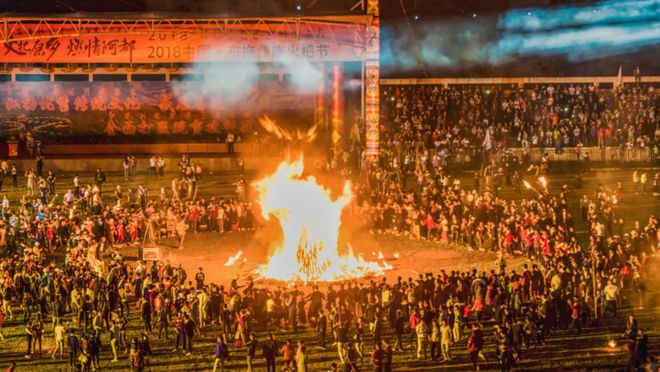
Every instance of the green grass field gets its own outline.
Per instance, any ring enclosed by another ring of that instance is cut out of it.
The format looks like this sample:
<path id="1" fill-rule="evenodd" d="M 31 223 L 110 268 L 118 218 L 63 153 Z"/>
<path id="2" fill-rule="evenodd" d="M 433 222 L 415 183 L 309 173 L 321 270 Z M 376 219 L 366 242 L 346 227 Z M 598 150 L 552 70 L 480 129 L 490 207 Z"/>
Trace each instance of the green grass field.
<path id="1" fill-rule="evenodd" d="M 624 305 L 617 320 L 608 320 L 595 327 L 587 328 L 580 337 L 569 331 L 558 331 L 550 335 L 547 345 L 523 353 L 522 360 L 517 363 L 516 370 L 539 371 L 596 370 L 608 371 L 626 370 L 627 353 L 625 344 L 621 340 L 615 348 L 607 347 L 607 342 L 621 335 L 625 329 L 625 318 L 633 309 Z M 584 176 L 584 186 L 582 190 L 572 190 L 570 203 L 578 232 L 584 236 L 586 227 L 579 217 L 578 198 L 584 193 L 592 195 L 598 183 L 611 187 L 619 180 L 623 181 L 626 192 L 623 203 L 616 208 L 616 215 L 625 218 L 627 228 L 637 219 L 643 222 L 651 214 L 659 214 L 659 197 L 636 195 L 631 191 L 631 170 L 601 170 Z M 149 358 L 149 371 L 207 371 L 212 369 L 212 357 L 217 328 L 208 326 L 195 341 L 194 353 L 190 356 L 172 352 L 174 337 L 171 333 L 168 340 L 159 340 L 156 335 L 152 336 L 151 342 L 154 355 Z M 15 308 L 16 319 L 5 321 L 4 330 L 5 340 L 0 341 L 0 367 L 8 365 L 12 360 L 18 363 L 17 371 L 67 371 L 68 367 L 66 360 L 50 359 L 47 355 L 53 347 L 51 325 L 47 323 L 44 339 L 44 356 L 24 359 L 25 347 L 24 327 L 20 321 L 20 309 Z M 416 362 L 414 353 L 410 350 L 394 355 L 394 370 L 425 371 L 446 370 L 451 371 L 468 370 L 470 366 L 464 338 L 452 347 L 453 361 L 447 364 Z M 648 304 L 644 310 L 634 310 L 641 327 L 646 328 L 650 339 L 649 350 L 652 355 L 660 352 L 660 341 L 657 326 L 660 313 L 659 289 L 652 284 L 660 278 L 656 270 L 649 270 L 647 281 L 650 290 Z M 332 361 L 338 361 L 336 350 L 330 347 L 326 350 L 320 348 L 314 331 L 307 329 L 296 334 L 284 331 L 277 333 L 280 340 L 288 338 L 303 339 L 307 344 L 311 371 L 326 371 Z M 231 196 L 235 193 L 233 183 L 239 177 L 235 174 L 206 175 L 202 181 L 199 197 L 218 196 Z M 150 189 L 150 196 L 155 197 L 162 183 L 169 192 L 169 180 L 175 175 L 168 175 L 165 181 L 149 180 L 147 174 L 139 174 L 135 180 L 126 183 L 120 174 L 108 174 L 107 190 L 112 190 L 117 182 L 123 187 L 136 186 L 139 181 Z M 129 370 L 128 357 L 124 355 L 118 363 L 111 363 L 108 333 L 102 335 L 103 347 L 101 369 L 119 371 Z M 245 351 L 231 347 L 231 359 L 225 368 L 237 371 L 245 370 Z M 487 331 L 486 355 L 490 363 L 481 370 L 500 370 L 494 355 L 493 332 Z M 551 191 L 557 191 L 563 183 L 573 185 L 574 174 L 558 174 L 549 176 Z M 129 326 L 129 338 L 141 333 L 142 325 L 136 308 L 132 308 Z M 71 185 L 72 174 L 59 175 L 57 190 L 60 194 Z M 13 202 L 24 189 L 24 180 L 21 180 L 21 190 L 13 190 L 6 180 L 3 190 L 7 192 Z M 504 189 L 500 195 L 507 198 L 520 198 L 511 189 Z M 265 361 L 258 357 L 255 366 L 257 371 L 265 370 Z M 463 184 L 468 187 L 473 184 L 470 174 L 463 174 Z M 401 242 L 403 238 L 383 235 L 378 239 Z M 367 356 L 361 364 L 363 370 L 370 370 L 369 360 Z M 81 175 L 83 182 L 91 182 L 93 174 Z M 370 352 L 372 345 L 369 339 L 365 343 L 365 351 Z M 532 192 L 525 190 L 521 196 L 532 197 Z M 660 262 L 653 260 L 649 267 L 656 268 Z M 264 338 L 264 331 L 258 330 L 258 338 Z M 491 328 L 493 324 L 485 321 L 484 327 Z M 405 254 L 406 246 L 401 246 L 401 255 Z"/>

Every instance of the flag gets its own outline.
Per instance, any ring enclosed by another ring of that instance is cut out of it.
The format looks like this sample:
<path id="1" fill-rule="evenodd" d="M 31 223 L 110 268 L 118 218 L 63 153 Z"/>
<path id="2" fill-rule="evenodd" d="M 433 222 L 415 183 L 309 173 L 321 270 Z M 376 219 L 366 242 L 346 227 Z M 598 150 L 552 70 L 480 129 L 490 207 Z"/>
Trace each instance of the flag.
<path id="1" fill-rule="evenodd" d="M 623 85 L 622 67 L 620 64 L 617 76 L 617 82 L 616 86 L 618 87 L 622 87 Z"/>
<path id="2" fill-rule="evenodd" d="M 491 139 L 490 128 L 487 128 L 484 140 L 482 145 L 484 146 L 487 151 L 492 149 L 492 143 Z"/>

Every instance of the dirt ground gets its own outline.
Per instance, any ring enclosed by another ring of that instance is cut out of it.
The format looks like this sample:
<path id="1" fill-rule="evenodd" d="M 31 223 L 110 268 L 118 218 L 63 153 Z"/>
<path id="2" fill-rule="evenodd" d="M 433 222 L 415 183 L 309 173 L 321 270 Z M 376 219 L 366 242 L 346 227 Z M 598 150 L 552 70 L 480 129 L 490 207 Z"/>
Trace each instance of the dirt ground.
<path id="1" fill-rule="evenodd" d="M 388 234 L 370 234 L 358 217 L 348 218 L 344 215 L 342 235 L 351 245 L 356 254 L 361 254 L 366 260 L 377 261 L 378 252 L 382 252 L 385 261 L 394 267 L 384 274 L 390 280 L 395 280 L 397 276 L 407 277 L 429 272 L 438 273 L 440 269 L 450 270 L 468 270 L 475 268 L 480 271 L 496 269 L 496 253 L 472 251 L 466 247 L 427 241 L 416 241 L 407 237 Z M 250 275 L 272 255 L 279 232 L 275 223 L 258 230 L 234 232 L 225 234 L 213 233 L 187 233 L 184 250 L 176 250 L 177 242 L 173 239 L 161 241 L 161 257 L 175 264 L 181 263 L 188 273 L 193 273 L 203 266 L 209 281 L 225 285 L 237 277 L 245 278 Z M 622 181 L 625 191 L 623 201 L 614 209 L 617 216 L 624 217 L 626 229 L 632 228 L 635 220 L 645 223 L 648 216 L 660 212 L 657 195 L 635 193 L 631 179 L 632 169 L 601 169 L 582 175 L 583 187 L 577 190 L 572 186 L 575 175 L 570 173 L 553 174 L 550 178 L 550 191 L 555 195 L 564 183 L 569 185 L 569 207 L 573 215 L 578 238 L 584 245 L 587 238 L 587 227 L 579 216 L 579 199 L 583 194 L 591 196 L 598 184 L 606 185 L 606 189 L 612 190 L 617 181 Z M 505 187 L 500 196 L 506 199 L 518 199 L 522 197 L 534 197 L 534 192 L 525 190 L 520 194 L 514 192 L 510 187 Z M 506 260 L 508 270 L 521 268 L 529 260 L 519 257 Z M 233 266 L 224 266 L 229 257 L 237 254 L 240 249 L 242 257 Z M 222 189 L 222 184 L 216 184 L 214 180 L 205 180 L 213 184 L 203 190 L 206 194 L 213 190 Z M 467 187 L 471 187 L 470 174 L 461 174 L 461 180 Z M 137 251 L 133 249 L 132 256 L 137 257 Z"/>
<path id="2" fill-rule="evenodd" d="M 219 284 L 227 284 L 236 277 L 243 279 L 251 274 L 256 281 L 274 284 L 278 282 L 265 279 L 254 273 L 259 266 L 265 264 L 275 248 L 275 228 L 267 227 L 256 231 L 241 231 L 223 234 L 211 232 L 203 232 L 195 234 L 187 234 L 183 250 L 177 248 L 178 242 L 173 239 L 162 240 L 159 245 L 161 258 L 176 265 L 180 263 L 188 273 L 194 273 L 203 266 L 207 281 Z M 428 272 L 438 273 L 442 268 L 446 271 L 476 269 L 480 271 L 495 269 L 497 257 L 496 253 L 474 251 L 452 244 L 424 241 L 414 241 L 407 237 L 387 234 L 372 234 L 367 231 L 358 231 L 348 237 L 356 255 L 360 255 L 366 260 L 391 265 L 392 269 L 385 272 L 388 281 L 394 281 L 399 276 L 405 278 Z M 508 267 L 519 267 L 526 259 L 520 258 L 507 260 Z M 236 255 L 240 250 L 242 256 L 232 265 L 227 265 L 229 258 Z M 378 259 L 378 253 L 382 253 L 383 259 Z M 137 255 L 137 251 L 130 254 Z"/>

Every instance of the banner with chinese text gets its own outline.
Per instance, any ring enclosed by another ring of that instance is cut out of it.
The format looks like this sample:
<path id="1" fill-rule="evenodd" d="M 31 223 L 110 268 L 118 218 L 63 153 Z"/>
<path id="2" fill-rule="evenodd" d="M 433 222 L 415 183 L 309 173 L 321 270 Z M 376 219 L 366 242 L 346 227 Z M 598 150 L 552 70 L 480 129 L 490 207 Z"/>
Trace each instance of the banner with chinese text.
<path id="1" fill-rule="evenodd" d="M 360 42 L 363 25 L 340 25 L 304 24 L 297 30 L 293 30 L 291 25 L 283 25 L 279 31 L 276 26 L 263 24 L 229 24 L 220 26 L 210 25 L 192 27 L 183 25 L 174 31 L 153 32 L 144 26 L 135 25 L 128 30 L 121 28 L 114 32 L 109 29 L 98 30 L 98 26 L 92 24 L 84 26 L 63 23 L 41 31 L 42 24 L 22 24 L 14 29 L 10 40 L 0 43 L 0 63 L 174 63 L 252 60 L 266 62 L 292 57 L 315 61 L 354 61 L 363 59 L 364 43 Z M 58 37 L 51 37 L 51 28 L 58 29 Z"/>
<path id="2" fill-rule="evenodd" d="M 46 142 L 96 143 L 113 142 L 168 142 L 188 141 L 211 142 L 223 139 L 230 129 L 239 135 L 249 135 L 257 125 L 257 118 L 266 113 L 283 125 L 312 125 L 314 117 L 314 96 L 293 93 L 285 83 L 277 81 L 260 82 L 258 87 L 237 102 L 226 103 L 214 98 L 201 95 L 186 95 L 185 100 L 173 92 L 173 84 L 162 82 L 28 82 L 0 84 L 0 138 L 9 138 L 29 130 L 36 138 Z M 177 85 L 177 89 L 199 89 L 196 82 L 189 82 L 184 85 Z"/>

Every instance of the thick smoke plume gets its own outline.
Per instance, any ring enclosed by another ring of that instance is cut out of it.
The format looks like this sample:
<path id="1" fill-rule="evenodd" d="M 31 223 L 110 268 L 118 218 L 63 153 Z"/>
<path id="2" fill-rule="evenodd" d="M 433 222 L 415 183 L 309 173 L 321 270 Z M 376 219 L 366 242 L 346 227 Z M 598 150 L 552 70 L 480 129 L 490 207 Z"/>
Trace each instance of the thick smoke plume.
<path id="1" fill-rule="evenodd" d="M 247 60 L 227 62 L 205 62 L 211 60 L 222 60 L 221 55 L 214 59 L 214 54 L 222 52 L 218 49 L 212 48 L 193 63 L 189 71 L 194 73 L 189 75 L 181 81 L 172 82 L 174 93 L 188 103 L 202 99 L 220 103 L 224 111 L 232 111 L 232 106 L 250 95 L 264 82 L 260 64 L 255 60 Z M 276 68 L 287 77 L 287 89 L 300 95 L 305 95 L 315 93 L 320 85 L 323 74 L 317 64 L 295 55 L 287 53 L 282 53 L 273 61 Z M 201 74 L 202 79 L 198 80 Z"/>

